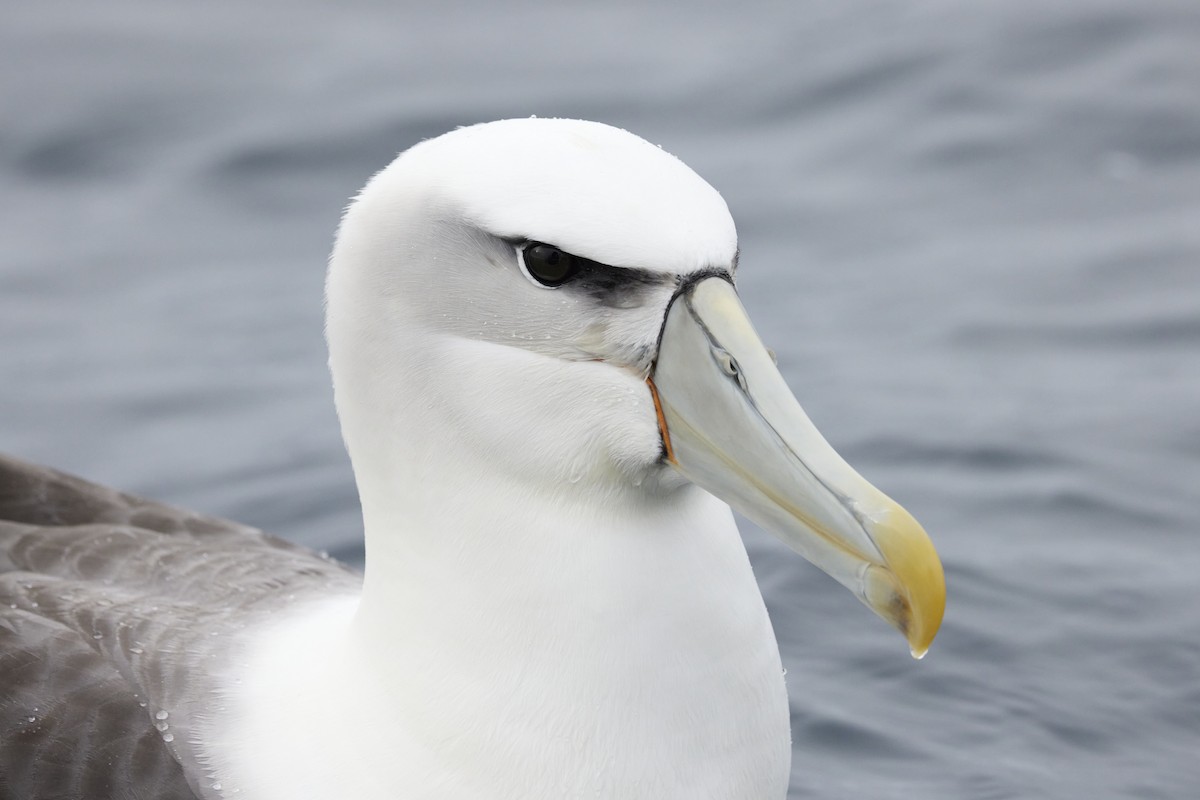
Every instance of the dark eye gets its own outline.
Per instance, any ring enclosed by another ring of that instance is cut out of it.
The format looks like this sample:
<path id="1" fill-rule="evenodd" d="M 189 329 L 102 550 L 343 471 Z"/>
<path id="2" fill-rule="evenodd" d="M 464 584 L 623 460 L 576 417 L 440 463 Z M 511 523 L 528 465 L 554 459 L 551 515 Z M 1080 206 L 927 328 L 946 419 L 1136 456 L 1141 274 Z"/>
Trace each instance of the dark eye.
<path id="1" fill-rule="evenodd" d="M 523 256 L 525 266 L 530 275 L 544 286 L 553 287 L 561 285 L 572 277 L 579 269 L 579 259 L 575 256 L 551 245 L 534 242 L 524 247 Z"/>

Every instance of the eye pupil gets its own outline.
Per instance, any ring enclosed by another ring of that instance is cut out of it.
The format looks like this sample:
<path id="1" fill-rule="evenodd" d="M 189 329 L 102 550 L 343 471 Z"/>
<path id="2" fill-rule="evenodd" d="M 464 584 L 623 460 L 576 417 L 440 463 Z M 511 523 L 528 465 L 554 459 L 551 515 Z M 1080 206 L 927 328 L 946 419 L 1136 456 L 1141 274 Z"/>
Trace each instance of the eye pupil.
<path id="1" fill-rule="evenodd" d="M 530 275 L 540 283 L 546 286 L 559 286 L 575 274 L 578 268 L 578 258 L 552 245 L 540 243 L 532 243 L 524 248 L 524 264 Z"/>

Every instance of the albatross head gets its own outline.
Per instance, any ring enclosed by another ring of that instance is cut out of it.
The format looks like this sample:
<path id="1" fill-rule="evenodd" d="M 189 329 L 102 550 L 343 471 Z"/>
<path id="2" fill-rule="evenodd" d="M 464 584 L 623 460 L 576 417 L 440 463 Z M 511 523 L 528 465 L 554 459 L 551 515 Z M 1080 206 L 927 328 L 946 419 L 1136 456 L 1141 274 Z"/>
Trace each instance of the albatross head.
<path id="1" fill-rule="evenodd" d="M 925 653 L 940 624 L 945 597 L 941 564 L 924 531 L 906 511 L 854 472 L 825 441 L 797 403 L 747 318 L 734 288 L 738 250 L 735 227 L 721 195 L 680 161 L 636 136 L 599 123 L 523 118 L 469 127 L 420 143 L 373 178 L 345 215 L 332 256 L 327 288 L 328 334 L 337 405 L 368 522 L 406 511 L 405 526 L 433 530 L 436 515 L 466 502 L 475 486 L 497 487 L 515 507 L 551 501 L 603 513 L 604 506 L 633 500 L 644 503 L 701 487 L 753 519 L 854 592 L 869 607 L 904 633 L 915 656 Z"/>

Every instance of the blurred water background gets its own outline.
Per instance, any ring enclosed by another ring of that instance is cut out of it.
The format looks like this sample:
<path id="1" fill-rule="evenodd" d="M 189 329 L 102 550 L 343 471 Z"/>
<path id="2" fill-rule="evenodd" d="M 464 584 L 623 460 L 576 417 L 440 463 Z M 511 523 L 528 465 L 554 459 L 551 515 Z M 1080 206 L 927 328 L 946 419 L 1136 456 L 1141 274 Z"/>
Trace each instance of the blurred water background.
<path id="1" fill-rule="evenodd" d="M 321 331 L 323 265 L 341 207 L 371 173 L 412 143 L 462 124 L 527 114 L 594 118 L 627 128 L 673 151 L 722 191 L 740 225 L 742 297 L 810 415 L 853 465 L 915 512 L 936 540 L 949 573 L 946 624 L 928 659 L 911 662 L 900 639 L 825 577 L 748 524 L 745 535 L 781 640 L 793 702 L 795 798 L 1200 798 L 1200 6 L 1193 2 L 761 2 L 672 4 L 266 2 L 243 4 L 7 0 L 0 5 L 0 449 L 153 497 L 244 521 L 358 562 L 361 555 L 355 493 L 331 405 Z"/>

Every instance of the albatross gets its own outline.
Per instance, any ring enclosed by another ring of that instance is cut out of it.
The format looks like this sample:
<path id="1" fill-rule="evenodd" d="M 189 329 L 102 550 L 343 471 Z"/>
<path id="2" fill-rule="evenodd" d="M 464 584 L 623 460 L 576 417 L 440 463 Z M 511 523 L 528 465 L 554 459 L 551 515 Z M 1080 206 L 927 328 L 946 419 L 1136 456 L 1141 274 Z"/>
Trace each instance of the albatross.
<path id="1" fill-rule="evenodd" d="M 739 510 L 845 586 L 924 655 L 942 620 L 945 588 L 940 560 L 920 524 L 837 456 L 800 407 L 738 301 L 738 236 L 723 197 L 681 161 L 633 134 L 594 122 L 532 118 L 468 126 L 415 145 L 371 179 L 344 214 L 328 266 L 326 331 L 336 407 L 361 501 L 366 551 L 364 575 L 254 529 L 145 500 L 10 458 L 0 462 L 0 791 L 4 798 L 543 800 L 574 798 L 755 800 L 786 797 L 790 767 L 789 708 L 778 646 L 730 508 Z"/>

